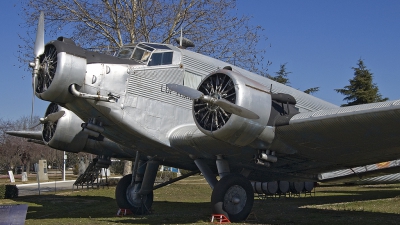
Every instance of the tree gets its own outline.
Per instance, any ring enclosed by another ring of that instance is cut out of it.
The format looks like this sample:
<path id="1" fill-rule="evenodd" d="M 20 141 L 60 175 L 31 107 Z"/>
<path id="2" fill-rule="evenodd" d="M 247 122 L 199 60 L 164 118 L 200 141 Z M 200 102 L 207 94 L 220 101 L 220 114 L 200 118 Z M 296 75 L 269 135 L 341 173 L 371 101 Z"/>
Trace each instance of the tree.
<path id="1" fill-rule="evenodd" d="M 314 88 L 309 88 L 305 90 L 304 89 L 304 93 L 311 94 L 319 91 L 319 87 L 312 87 Z"/>
<path id="2" fill-rule="evenodd" d="M 267 75 L 268 78 L 277 82 L 281 83 L 285 85 L 289 85 L 290 83 L 288 77 L 288 75 L 292 72 L 287 72 L 286 69 L 286 63 L 280 65 L 280 68 L 278 72 L 275 72 L 276 76 Z"/>
<path id="3" fill-rule="evenodd" d="M 181 28 L 185 37 L 190 39 L 196 44 L 194 51 L 213 57 L 257 73 L 263 70 L 263 54 L 266 50 L 256 45 L 263 36 L 259 33 L 263 30 L 261 26 L 253 26 L 248 23 L 250 16 L 241 16 L 235 13 L 236 5 L 235 0 L 113 0 L 104 0 L 100 1 L 86 0 L 23 0 L 21 5 L 26 27 L 28 31 L 28 38 L 21 37 L 25 44 L 20 46 L 20 63 L 27 63 L 33 58 L 32 53 L 33 40 L 36 32 L 35 28 L 39 11 L 45 11 L 47 33 L 53 35 L 63 34 L 69 36 L 79 45 L 84 48 L 95 48 L 101 51 L 118 48 L 126 44 L 143 41 L 149 42 L 172 43 L 174 38 L 179 37 Z M 125 171 L 131 171 L 127 163 Z"/>
<path id="4" fill-rule="evenodd" d="M 56 151 L 46 146 L 29 142 L 25 139 L 8 135 L 4 132 L 14 130 L 27 130 L 28 128 L 33 126 L 30 122 L 30 118 L 26 116 L 13 121 L 11 120 L 6 121 L 0 118 L 0 171 L 8 170 L 20 165 L 24 165 L 25 169 L 29 174 L 29 170 L 31 162 L 36 162 L 43 157 L 50 158 L 50 155 Z M 35 116 L 34 121 L 38 121 L 39 117 Z M 39 126 L 34 129 L 39 130 L 42 128 Z"/>
<path id="5" fill-rule="evenodd" d="M 267 75 L 268 78 L 277 82 L 290 86 L 290 82 L 288 76 L 288 75 L 293 72 L 287 72 L 286 69 L 286 64 L 288 63 L 283 63 L 285 64 L 281 64 L 280 67 L 279 71 L 275 72 L 276 76 L 272 76 L 268 74 Z M 312 87 L 314 88 L 309 88 L 304 91 L 305 93 L 310 94 L 314 93 L 318 91 L 319 91 L 319 87 Z"/>
<path id="6" fill-rule="evenodd" d="M 373 75 L 370 71 L 364 64 L 363 60 L 359 58 L 357 65 L 359 67 L 351 67 L 354 71 L 354 78 L 349 80 L 350 84 L 346 86 L 342 89 L 335 89 L 335 91 L 342 94 L 346 96 L 343 100 L 348 102 L 340 106 L 349 106 L 363 104 L 385 101 L 389 98 L 383 98 L 379 91 L 378 87 L 373 82 Z"/>
<path id="7" fill-rule="evenodd" d="M 88 0 L 22 0 L 22 14 L 24 18 L 24 25 L 28 31 L 28 36 L 21 36 L 25 44 L 20 46 L 20 60 L 24 62 L 33 58 L 32 53 L 33 41 L 35 36 L 37 19 L 40 11 L 44 10 L 46 17 L 46 33 L 53 36 L 62 34 L 72 38 L 77 44 L 84 48 L 93 48 L 101 49 L 118 48 L 126 44 L 143 41 L 150 42 L 172 43 L 175 38 L 179 37 L 181 28 L 185 37 L 190 39 L 197 45 L 193 50 L 256 72 L 262 66 L 264 49 L 257 46 L 260 39 L 266 39 L 260 32 L 264 29 L 260 26 L 254 26 L 249 24 L 250 17 L 245 15 L 239 15 L 235 12 L 236 8 L 235 0 L 113 0 L 104 0 L 100 1 Z"/>

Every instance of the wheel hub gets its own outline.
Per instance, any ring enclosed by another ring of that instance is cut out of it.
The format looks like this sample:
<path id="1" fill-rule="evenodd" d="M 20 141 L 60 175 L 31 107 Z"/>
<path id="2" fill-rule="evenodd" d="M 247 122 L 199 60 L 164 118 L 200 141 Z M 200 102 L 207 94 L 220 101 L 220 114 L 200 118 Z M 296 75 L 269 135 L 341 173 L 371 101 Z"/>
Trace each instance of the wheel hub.
<path id="1" fill-rule="evenodd" d="M 235 186 L 230 187 L 225 194 L 224 199 L 224 207 L 227 212 L 231 214 L 236 214 L 242 211 L 246 204 L 247 198 L 245 189 L 238 185 L 233 185 Z"/>
<path id="2" fill-rule="evenodd" d="M 140 190 L 140 186 L 138 189 L 137 185 L 132 186 L 130 185 L 127 189 L 127 199 L 130 204 L 135 207 L 140 208 L 147 199 L 147 195 L 139 195 L 138 192 Z"/>

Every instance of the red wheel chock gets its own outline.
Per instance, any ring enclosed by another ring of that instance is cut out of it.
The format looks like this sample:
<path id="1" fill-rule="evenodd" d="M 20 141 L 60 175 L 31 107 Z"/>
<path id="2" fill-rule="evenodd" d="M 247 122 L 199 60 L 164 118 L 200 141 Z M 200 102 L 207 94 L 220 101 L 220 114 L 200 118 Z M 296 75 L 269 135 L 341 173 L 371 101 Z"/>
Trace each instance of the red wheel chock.
<path id="1" fill-rule="evenodd" d="M 217 224 L 223 224 L 230 223 L 229 219 L 224 215 L 222 214 L 212 214 L 211 222 Z"/>
<path id="2" fill-rule="evenodd" d="M 117 216 L 122 216 L 120 217 L 132 214 L 132 212 L 128 209 L 124 209 L 120 208 L 117 213 Z"/>

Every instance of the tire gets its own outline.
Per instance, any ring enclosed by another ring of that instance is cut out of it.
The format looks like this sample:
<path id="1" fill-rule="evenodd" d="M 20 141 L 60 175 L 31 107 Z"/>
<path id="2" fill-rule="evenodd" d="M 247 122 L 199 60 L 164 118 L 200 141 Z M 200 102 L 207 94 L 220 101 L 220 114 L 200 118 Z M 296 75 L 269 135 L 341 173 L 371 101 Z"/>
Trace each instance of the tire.
<path id="1" fill-rule="evenodd" d="M 116 201 L 119 208 L 124 209 L 131 209 L 134 207 L 128 202 L 127 197 L 127 189 L 131 182 L 132 178 L 132 174 L 128 174 L 121 178 L 116 187 L 115 194 Z"/>
<path id="2" fill-rule="evenodd" d="M 239 174 L 229 174 L 220 179 L 215 186 L 213 190 L 211 198 L 212 210 L 213 214 L 222 214 L 226 216 L 231 222 L 237 222 L 245 220 L 250 213 L 252 209 L 254 201 L 254 194 L 252 186 L 248 179 L 243 176 Z M 237 203 L 233 203 L 234 198 L 240 202 Z"/>
<path id="3" fill-rule="evenodd" d="M 153 201 L 153 192 L 151 192 L 145 196 L 141 196 L 141 199 L 136 199 L 133 201 L 138 202 L 139 202 L 138 205 L 133 205 L 128 201 L 127 196 L 127 190 L 130 184 L 132 179 L 132 174 L 127 174 L 129 175 L 126 175 L 118 182 L 115 193 L 116 201 L 119 208 L 128 209 L 130 209 L 133 214 L 139 215 L 146 214 L 151 208 Z"/>

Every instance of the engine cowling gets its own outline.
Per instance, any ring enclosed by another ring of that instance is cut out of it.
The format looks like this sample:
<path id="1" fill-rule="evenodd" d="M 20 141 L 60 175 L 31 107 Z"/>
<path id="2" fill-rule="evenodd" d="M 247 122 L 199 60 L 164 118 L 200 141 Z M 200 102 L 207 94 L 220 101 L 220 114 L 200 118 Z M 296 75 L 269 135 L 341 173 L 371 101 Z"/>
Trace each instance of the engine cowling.
<path id="1" fill-rule="evenodd" d="M 88 135 L 83 132 L 81 128 L 81 124 L 83 121 L 72 112 L 63 108 L 55 103 L 51 103 L 46 110 L 45 117 L 50 114 L 63 110 L 65 113 L 60 119 L 53 123 L 46 123 L 43 128 L 42 135 L 43 140 L 45 144 L 53 148 L 60 150 L 71 152 L 78 152 L 82 151 L 85 147 L 88 137 Z"/>
<path id="2" fill-rule="evenodd" d="M 245 108 L 259 115 L 260 119 L 247 119 L 227 112 L 215 105 L 197 100 L 194 101 L 192 111 L 195 122 L 199 129 L 205 134 L 237 146 L 244 146 L 252 143 L 262 134 L 263 137 L 271 136 L 272 138 L 263 138 L 272 141 L 274 135 L 274 130 L 266 128 L 269 118 L 271 110 L 271 95 L 264 86 L 235 72 L 228 70 L 220 70 L 205 77 L 199 85 L 197 89 L 207 95 L 218 99 L 222 98 L 235 104 Z"/>
<path id="3" fill-rule="evenodd" d="M 35 92 L 37 97 L 44 100 L 64 104 L 73 100 L 74 97 L 69 93 L 69 86 L 76 83 L 79 87 L 83 85 L 86 72 L 86 62 L 85 51 L 81 48 L 75 45 L 71 40 L 64 38 L 58 38 L 60 39 L 49 42 L 45 47 L 44 54 L 41 55 L 39 60 L 40 64 L 38 74 L 35 80 Z"/>

